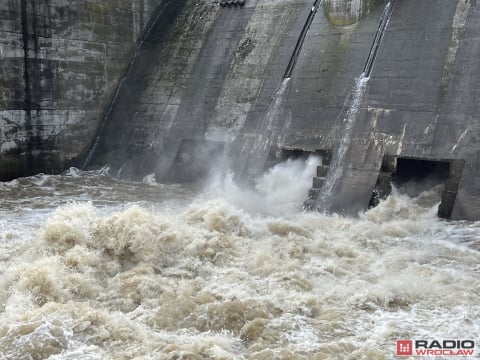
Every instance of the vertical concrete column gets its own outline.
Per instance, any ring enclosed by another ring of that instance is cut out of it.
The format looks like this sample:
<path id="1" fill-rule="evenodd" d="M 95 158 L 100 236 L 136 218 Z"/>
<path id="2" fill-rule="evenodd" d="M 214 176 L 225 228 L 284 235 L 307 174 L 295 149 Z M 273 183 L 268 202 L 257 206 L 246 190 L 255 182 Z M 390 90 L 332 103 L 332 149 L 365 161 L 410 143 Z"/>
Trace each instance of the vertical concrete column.
<path id="1" fill-rule="evenodd" d="M 333 25 L 344 26 L 353 24 L 359 21 L 362 17 L 367 15 L 378 5 L 385 3 L 385 0 L 324 0 L 324 11 L 328 19 Z"/>

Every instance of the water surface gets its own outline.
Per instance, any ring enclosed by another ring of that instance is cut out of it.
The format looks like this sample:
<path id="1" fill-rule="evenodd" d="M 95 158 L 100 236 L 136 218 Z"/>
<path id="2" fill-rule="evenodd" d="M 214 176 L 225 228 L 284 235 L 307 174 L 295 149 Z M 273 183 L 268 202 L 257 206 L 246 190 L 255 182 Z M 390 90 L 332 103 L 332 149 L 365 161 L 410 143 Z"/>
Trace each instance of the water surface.
<path id="1" fill-rule="evenodd" d="M 180 185 L 160 185 L 148 176 L 143 183 L 128 183 L 113 179 L 104 172 L 84 172 L 74 169 L 57 176 L 40 175 L 0 184 L 0 359 L 394 359 L 396 339 L 480 339 L 480 284 L 479 223 L 440 220 L 436 216 L 439 188 L 423 192 L 414 199 L 397 191 L 379 206 L 353 218 L 303 212 L 300 207 L 311 184 L 317 160 L 289 161 L 277 166 L 261 178 L 254 189 L 239 189 L 228 175 L 213 176 L 202 190 Z"/>

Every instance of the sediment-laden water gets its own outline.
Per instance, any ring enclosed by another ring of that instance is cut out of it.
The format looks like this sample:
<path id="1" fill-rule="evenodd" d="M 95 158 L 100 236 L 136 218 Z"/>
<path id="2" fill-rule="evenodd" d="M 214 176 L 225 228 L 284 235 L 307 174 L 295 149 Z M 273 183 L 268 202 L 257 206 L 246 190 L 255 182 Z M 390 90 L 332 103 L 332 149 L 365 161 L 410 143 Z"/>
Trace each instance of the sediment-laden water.
<path id="1" fill-rule="evenodd" d="M 439 220 L 436 216 L 439 188 L 411 198 L 397 191 L 379 206 L 353 218 L 302 212 L 299 207 L 305 197 L 315 169 L 315 159 L 282 163 L 260 179 L 255 189 L 241 190 L 226 176 L 213 177 L 202 190 L 176 185 L 159 185 L 151 177 L 137 184 L 113 180 L 101 172 L 83 172 L 73 169 L 60 176 L 41 175 L 0 184 L 0 359 L 393 359 L 397 339 L 480 339 L 480 223 Z"/>

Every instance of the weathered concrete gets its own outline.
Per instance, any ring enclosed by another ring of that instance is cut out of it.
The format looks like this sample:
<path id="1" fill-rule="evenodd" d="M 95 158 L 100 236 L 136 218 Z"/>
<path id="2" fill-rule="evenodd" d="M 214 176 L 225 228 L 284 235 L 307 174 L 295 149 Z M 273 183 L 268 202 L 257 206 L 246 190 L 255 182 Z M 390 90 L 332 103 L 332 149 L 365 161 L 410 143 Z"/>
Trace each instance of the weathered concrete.
<path id="1" fill-rule="evenodd" d="M 96 156 L 96 163 L 109 163 L 124 176 L 141 176 L 154 171 L 160 181 L 168 171 L 184 139 L 224 142 L 231 158 L 235 158 L 247 139 L 260 139 L 266 137 L 258 127 L 270 106 L 277 90 L 281 88 L 284 74 L 312 6 L 313 1 L 288 1 L 250 0 L 242 7 L 221 8 L 205 1 L 186 1 L 186 7 L 180 12 L 171 35 L 150 41 L 158 45 L 144 48 L 115 105 Z M 293 147 L 312 150 L 332 147 L 340 121 L 338 116 L 355 77 L 360 73 L 366 60 L 382 8 L 378 7 L 374 13 L 354 25 L 339 28 L 329 22 L 323 11 L 317 12 L 303 44 L 296 66 L 291 75 L 291 84 L 284 94 L 286 107 L 274 117 L 275 126 L 282 129 L 281 139 L 274 139 L 272 148 Z M 267 148 L 264 156 L 254 160 L 260 170 L 271 151 Z M 248 171 L 253 165 L 247 161 L 239 167 L 234 166 L 239 172 Z M 189 49 L 180 53 L 178 49 Z"/>
<path id="2" fill-rule="evenodd" d="M 143 48 L 131 76 L 127 80 L 105 129 L 104 140 L 100 145 L 96 162 L 109 163 L 115 168 L 120 168 L 122 176 L 142 176 L 146 173 L 155 171 L 158 179 L 163 179 L 171 165 L 183 140 L 200 140 L 231 143 L 244 127 L 249 117 L 256 116 L 264 110 L 283 76 L 304 21 L 311 7 L 311 2 L 286 0 L 279 1 L 253 0 L 247 1 L 243 7 L 220 7 L 208 0 L 199 1 L 187 0 L 185 6 L 180 12 L 170 35 L 156 40 L 156 28 L 152 33 L 152 37 L 147 42 L 157 45 Z"/>
<path id="3" fill-rule="evenodd" d="M 353 24 L 357 22 L 362 18 L 366 16 L 376 9 L 378 5 L 383 4 L 384 0 L 325 0 L 324 5 L 325 13 L 327 17 L 332 24 L 344 26 Z"/>
<path id="4" fill-rule="evenodd" d="M 478 165 L 480 124 L 478 120 L 480 110 L 477 96 L 480 88 L 480 20 L 480 5 L 475 1 L 402 0 L 397 3 L 373 69 L 364 101 L 357 119 L 352 141 L 344 167 L 344 175 L 334 190 L 336 200 L 331 210 L 352 213 L 365 208 L 377 179 L 383 155 L 426 160 L 446 161 L 450 163 L 450 179 L 461 176 L 451 218 L 480 219 L 480 170 Z M 465 161 L 465 166 L 461 175 L 455 174 L 455 163 Z M 444 193 L 445 199 L 450 194 Z"/>
<path id="5" fill-rule="evenodd" d="M 42 172 L 56 172 L 65 168 L 78 156 L 88 150 L 118 82 L 131 56 L 136 42 L 142 35 L 150 19 L 165 0 L 98 0 L 94 1 L 74 0 L 0 0 L 0 55 L 2 62 L 0 68 L 0 180 Z"/>

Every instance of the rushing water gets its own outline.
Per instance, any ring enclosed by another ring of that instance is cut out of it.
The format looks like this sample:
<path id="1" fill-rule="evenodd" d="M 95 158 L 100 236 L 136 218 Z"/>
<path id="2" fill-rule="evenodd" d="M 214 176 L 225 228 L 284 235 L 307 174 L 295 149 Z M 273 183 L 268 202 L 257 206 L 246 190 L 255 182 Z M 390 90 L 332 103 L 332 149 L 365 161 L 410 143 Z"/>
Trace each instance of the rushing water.
<path id="1" fill-rule="evenodd" d="M 315 206 L 318 209 L 330 209 L 333 199 L 333 191 L 335 186 L 342 176 L 345 157 L 350 143 L 353 130 L 358 111 L 363 99 L 369 79 L 363 72 L 355 81 L 352 91 L 346 99 L 343 112 L 345 112 L 341 126 L 341 130 L 337 147 L 333 156 L 326 179 L 319 197 L 317 198 Z"/>
<path id="2" fill-rule="evenodd" d="M 480 339 L 480 256 L 480 223 L 445 221 L 435 217 L 439 191 L 422 192 L 416 199 L 396 192 L 378 206 L 353 219 L 299 211 L 310 184 L 317 160 L 304 161 L 292 161 L 279 165 L 260 179 L 255 189 L 241 190 L 228 177 L 214 176 L 202 191 L 177 185 L 159 185 L 150 177 L 138 184 L 115 181 L 101 172 L 83 172 L 73 169 L 60 176 L 41 175 L 0 184 L 1 201 L 0 220 L 0 359 L 382 359 L 394 359 L 396 339 Z"/>

